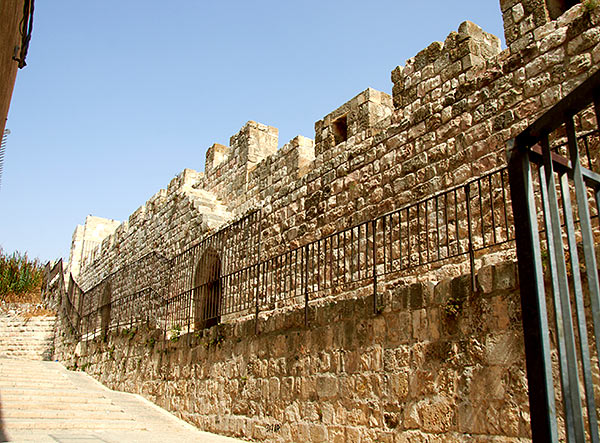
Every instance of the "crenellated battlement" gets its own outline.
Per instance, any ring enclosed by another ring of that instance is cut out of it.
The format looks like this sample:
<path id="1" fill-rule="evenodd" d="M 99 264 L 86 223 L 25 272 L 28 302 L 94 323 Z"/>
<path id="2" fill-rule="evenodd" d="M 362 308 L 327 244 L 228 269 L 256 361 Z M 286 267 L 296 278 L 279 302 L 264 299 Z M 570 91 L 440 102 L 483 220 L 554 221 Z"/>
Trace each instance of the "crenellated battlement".
<path id="1" fill-rule="evenodd" d="M 186 169 L 116 229 L 110 241 L 100 244 L 101 239 L 94 239 L 95 250 L 88 245 L 84 255 L 86 266 L 118 255 L 125 262 L 161 245 L 174 254 L 185 245 L 185 239 L 217 227 L 221 223 L 271 201 L 288 202 L 288 193 L 293 195 L 294 209 L 272 209 L 279 214 L 296 213 L 296 207 L 314 207 L 321 211 L 330 212 L 339 225 L 362 219 L 371 213 L 358 190 L 365 189 L 370 199 L 377 197 L 376 210 L 388 210 L 399 204 L 421 197 L 443 185 L 455 184 L 503 162 L 498 143 L 491 131 L 503 131 L 501 137 L 509 137 L 523 126 L 516 119 L 534 115 L 561 98 L 563 79 L 540 74 L 562 56 L 575 57 L 577 50 L 591 48 L 598 15 L 579 4 L 552 21 L 548 7 L 535 8 L 535 0 L 503 0 L 501 4 L 510 48 L 501 52 L 500 39 L 466 20 L 442 42 L 435 42 L 392 71 L 392 95 L 368 88 L 315 122 L 315 140 L 299 135 L 278 149 L 278 128 L 249 120 L 230 140 L 229 146 L 216 143 L 207 149 L 204 173 Z M 309 218 L 294 216 L 286 223 L 293 232 L 286 237 L 297 239 L 297 232 L 316 235 L 316 227 L 323 225 L 323 233 L 329 230 L 321 214 L 316 222 Z M 520 38 L 534 32 L 542 39 L 522 51 L 514 44 L 518 34 L 508 34 L 518 23 Z M 172 220 L 188 224 L 195 219 L 203 226 L 188 230 L 165 242 L 169 230 L 180 230 Z M 585 76 L 584 70 L 598 54 L 577 58 L 577 70 L 569 66 L 569 75 Z M 382 164 L 393 168 L 377 179 L 363 181 L 383 168 L 378 163 L 381 156 Z M 591 28 L 584 40 L 574 32 L 581 27 Z M 359 171 L 374 159 L 376 165 L 367 173 Z M 307 183 L 321 183 L 328 191 L 320 194 L 316 185 Z M 302 229 L 292 223 L 310 223 L 310 228 Z M 317 202 L 312 192 L 325 200 Z M 530 22 L 534 23 L 534 31 L 528 31 Z M 193 207 L 194 215 L 185 214 Z M 274 237 L 273 245 L 282 244 Z M 150 226 L 139 232 L 139 226 Z M 83 231 L 78 228 L 77 239 Z"/>
<path id="2" fill-rule="evenodd" d="M 404 67 L 398 66 L 392 73 L 391 77 L 393 85 L 392 91 L 394 107 L 398 110 L 406 109 L 410 113 L 422 105 L 440 98 L 446 93 L 457 87 L 461 74 L 474 67 L 483 65 L 487 61 L 497 56 L 501 51 L 501 43 L 499 38 L 484 31 L 472 22 L 466 21 L 459 26 L 458 32 L 451 32 L 443 42 L 434 42 L 415 56 L 407 60 Z"/>
<path id="3" fill-rule="evenodd" d="M 364 131 L 372 128 L 392 114 L 392 99 L 387 93 L 368 88 L 320 120 L 315 123 L 315 155 L 319 156 L 329 149 L 337 145 L 348 141 L 352 142 L 352 137 Z"/>

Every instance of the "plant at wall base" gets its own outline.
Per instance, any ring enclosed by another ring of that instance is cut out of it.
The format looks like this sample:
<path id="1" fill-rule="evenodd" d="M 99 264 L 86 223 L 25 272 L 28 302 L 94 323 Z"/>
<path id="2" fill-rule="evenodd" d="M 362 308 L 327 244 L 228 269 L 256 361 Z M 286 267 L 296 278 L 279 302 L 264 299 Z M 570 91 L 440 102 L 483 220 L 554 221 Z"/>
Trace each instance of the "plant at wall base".
<path id="1" fill-rule="evenodd" d="M 181 325 L 177 324 L 178 325 L 173 326 L 170 331 L 170 341 L 175 342 L 177 342 L 181 336 L 182 330 Z"/>
<path id="2" fill-rule="evenodd" d="M 218 331 L 217 335 L 213 338 L 205 343 L 206 350 L 210 348 L 210 346 L 216 346 L 214 347 L 220 346 L 220 344 L 224 341 L 225 337 L 221 331 Z"/>
<path id="3" fill-rule="evenodd" d="M 130 329 L 126 328 L 124 328 L 122 332 L 123 336 L 128 337 L 128 338 L 130 341 L 134 338 L 137 333 L 137 328 L 134 327 Z"/>
<path id="4" fill-rule="evenodd" d="M 449 318 L 456 319 L 461 312 L 462 312 L 463 302 L 462 298 L 458 297 L 455 295 L 451 295 L 448 299 L 446 303 L 443 308 L 445 313 Z"/>
<path id="5" fill-rule="evenodd" d="M 585 8 L 588 13 L 593 11 L 595 9 L 600 5 L 600 0 L 585 0 L 583 3 L 583 4 Z"/>

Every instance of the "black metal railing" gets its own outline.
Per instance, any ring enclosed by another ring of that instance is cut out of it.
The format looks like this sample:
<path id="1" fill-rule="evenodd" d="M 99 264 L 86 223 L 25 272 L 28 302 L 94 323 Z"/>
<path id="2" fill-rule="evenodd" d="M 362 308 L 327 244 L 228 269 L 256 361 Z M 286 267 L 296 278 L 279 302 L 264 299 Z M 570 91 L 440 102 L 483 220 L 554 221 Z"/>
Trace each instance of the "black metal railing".
<path id="1" fill-rule="evenodd" d="M 502 246 L 513 239 L 512 213 L 508 197 L 506 168 L 500 168 L 485 175 L 380 216 L 271 257 L 260 259 L 260 211 L 254 212 L 208 237 L 170 260 L 156 254 L 150 254 L 110 275 L 85 293 L 80 302 L 81 334 L 90 338 L 101 332 L 148 322 L 164 330 L 166 334 L 196 331 L 234 314 L 253 315 L 258 320 L 260 312 L 291 305 L 304 306 L 307 323 L 309 302 L 360 288 L 366 288 L 373 292 L 373 309 L 378 310 L 378 281 L 409 274 L 419 267 L 437 267 L 454 260 L 464 262 L 467 256 L 474 281 L 476 256 L 479 251 Z M 220 261 L 217 277 L 203 277 L 203 259 L 208 251 L 215 251 Z"/>

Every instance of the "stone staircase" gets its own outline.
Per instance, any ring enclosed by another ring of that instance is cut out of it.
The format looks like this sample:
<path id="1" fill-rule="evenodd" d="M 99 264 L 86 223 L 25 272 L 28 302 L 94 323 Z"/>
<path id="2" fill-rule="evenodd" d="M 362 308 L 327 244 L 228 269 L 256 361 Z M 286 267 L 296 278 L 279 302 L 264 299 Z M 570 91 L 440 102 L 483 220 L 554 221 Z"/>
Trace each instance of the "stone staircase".
<path id="1" fill-rule="evenodd" d="M 236 440 L 201 432 L 154 405 L 134 394 L 112 391 L 82 372 L 69 371 L 57 362 L 7 358 L 0 357 L 0 441 L 43 443 L 48 442 L 97 442 L 114 443 L 129 442 L 162 443 L 200 442 L 209 443 L 236 443 Z"/>
<path id="2" fill-rule="evenodd" d="M 139 429 L 143 427 L 131 416 L 123 412 L 122 408 L 116 405 L 105 395 L 97 383 L 87 379 L 75 380 L 79 376 L 86 375 L 67 372 L 59 363 L 18 359 L 0 358 L 0 387 L 2 406 L 2 420 L 5 430 L 11 437 L 19 439 L 29 431 L 43 429 L 50 430 Z"/>
<path id="3" fill-rule="evenodd" d="M 198 211 L 202 213 L 202 222 L 206 222 L 208 228 L 215 229 L 221 226 L 225 223 L 233 218 L 233 214 L 229 212 L 226 206 L 213 194 L 207 191 L 200 189 L 186 189 L 186 193 L 192 202 L 193 205 Z"/>
<path id="4" fill-rule="evenodd" d="M 53 353 L 54 331 L 56 319 L 55 315 L 33 316 L 29 316 L 26 309 L 11 307 L 3 307 L 0 311 L 0 357 L 23 358 L 34 360 L 48 360 L 52 359 Z"/>

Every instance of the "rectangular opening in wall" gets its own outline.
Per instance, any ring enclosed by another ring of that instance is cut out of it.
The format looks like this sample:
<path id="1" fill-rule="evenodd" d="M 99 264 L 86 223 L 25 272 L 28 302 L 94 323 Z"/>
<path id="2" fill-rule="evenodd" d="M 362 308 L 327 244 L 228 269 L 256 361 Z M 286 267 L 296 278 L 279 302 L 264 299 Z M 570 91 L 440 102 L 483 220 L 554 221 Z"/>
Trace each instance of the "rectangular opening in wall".
<path id="1" fill-rule="evenodd" d="M 553 20 L 557 19 L 561 15 L 569 9 L 574 6 L 581 2 L 578 0 L 546 0 L 547 9 L 550 17 Z"/>
<path id="2" fill-rule="evenodd" d="M 347 140 L 347 115 L 343 115 L 337 119 L 332 123 L 332 127 L 335 143 L 336 145 L 343 142 Z"/>

